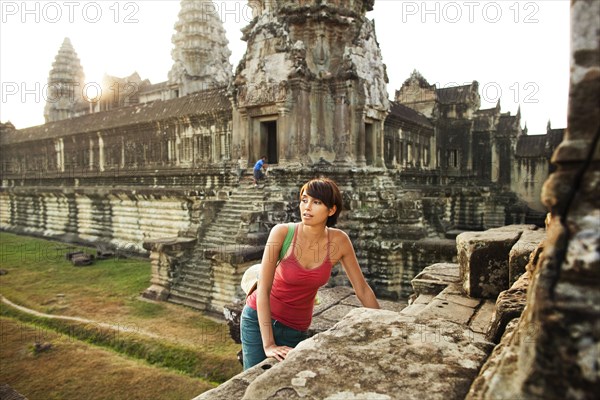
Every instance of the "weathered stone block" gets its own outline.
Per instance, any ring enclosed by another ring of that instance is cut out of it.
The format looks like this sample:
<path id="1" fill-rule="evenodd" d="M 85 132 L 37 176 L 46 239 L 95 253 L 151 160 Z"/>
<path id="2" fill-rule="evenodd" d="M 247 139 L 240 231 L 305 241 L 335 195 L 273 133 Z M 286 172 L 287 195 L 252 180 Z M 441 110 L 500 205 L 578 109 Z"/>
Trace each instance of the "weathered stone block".
<path id="1" fill-rule="evenodd" d="M 261 258 L 264 250 L 264 246 L 238 245 L 231 246 L 224 246 L 220 248 L 205 250 L 204 253 L 205 258 L 232 264 L 241 264 L 262 259 Z"/>
<path id="2" fill-rule="evenodd" d="M 506 329 L 506 333 L 502 338 L 502 342 L 495 347 L 483 366 L 477 378 L 473 381 L 465 400 L 471 400 L 492 399 L 497 398 L 495 394 L 489 392 L 490 381 L 494 379 L 497 371 L 507 367 L 503 364 L 509 364 L 509 368 L 513 368 L 510 362 L 506 363 L 506 360 L 518 360 L 519 356 L 510 345 L 511 340 L 514 334 L 517 330 L 518 319 L 516 318 L 508 322 Z"/>
<path id="3" fill-rule="evenodd" d="M 142 297 L 153 300 L 166 301 L 169 297 L 171 293 L 171 285 L 172 275 L 177 264 L 185 254 L 191 250 L 197 241 L 195 238 L 175 237 L 146 241 L 142 244 L 145 249 L 150 251 L 151 269 L 152 273 L 151 280 L 151 285 L 142 293 Z"/>
<path id="4" fill-rule="evenodd" d="M 480 304 L 481 300 L 477 299 L 472 299 L 458 294 L 455 285 L 450 285 L 440 293 L 428 304 L 424 308 L 418 312 L 418 317 L 428 319 L 439 318 L 466 326 L 476 312 L 476 308 Z"/>
<path id="5" fill-rule="evenodd" d="M 460 273 L 458 264 L 450 263 L 437 263 L 432 265 L 425 267 L 411 282 L 414 291 L 417 296 L 423 294 L 437 294 L 443 290 L 447 286 L 452 283 L 456 283 L 460 282 Z"/>
<path id="6" fill-rule="evenodd" d="M 266 201 L 263 203 L 263 207 L 264 211 L 270 212 L 281 211 L 285 211 L 285 203 L 281 201 Z"/>
<path id="7" fill-rule="evenodd" d="M 330 308 L 334 305 L 344 301 L 354 294 L 352 287 L 338 286 L 337 287 L 327 288 L 323 288 L 319 290 L 318 295 L 318 304 L 316 304 L 313 311 L 313 315 L 318 315 L 323 312 Z"/>
<path id="8" fill-rule="evenodd" d="M 7 384 L 1 384 L 0 387 L 0 399 L 15 400 L 27 400 L 27 398 L 15 390 Z"/>
<path id="9" fill-rule="evenodd" d="M 530 259 L 531 254 L 545 238 L 546 236 L 545 230 L 525 230 L 510 251 L 509 256 L 509 286 L 516 282 L 519 277 L 526 271 L 526 267 Z"/>
<path id="10" fill-rule="evenodd" d="M 320 314 L 321 317 L 334 323 L 340 320 L 351 311 L 355 307 L 348 305 L 341 304 L 337 304 L 328 309 Z"/>
<path id="11" fill-rule="evenodd" d="M 475 314 L 469 322 L 469 326 L 471 330 L 477 333 L 484 335 L 488 332 L 491 324 L 495 308 L 495 303 L 490 300 L 485 300 L 477 310 Z"/>
<path id="12" fill-rule="evenodd" d="M 79 254 L 74 254 L 71 258 L 71 263 L 75 266 L 87 266 L 92 264 L 94 260 L 94 256 L 89 254 L 83 253 L 77 253 Z"/>
<path id="13" fill-rule="evenodd" d="M 509 252 L 519 238 L 521 231 L 507 229 L 497 230 L 493 229 L 483 232 L 465 232 L 456 237 L 460 275 L 464 292 L 471 297 L 484 298 L 494 298 L 502 291 L 508 289 L 509 275 Z"/>
<path id="14" fill-rule="evenodd" d="M 142 297 L 150 300 L 159 301 L 166 301 L 169 296 L 169 290 L 165 286 L 152 284 L 151 286 L 144 291 L 141 295 Z"/>
<path id="15" fill-rule="evenodd" d="M 527 299 L 527 290 L 529 286 L 530 274 L 527 272 L 520 277 L 516 283 L 512 285 L 510 289 L 501 292 L 497 299 L 489 330 L 486 334 L 487 339 L 497 344 L 505 331 L 507 324 L 515 318 L 519 318 L 525 307 Z"/>

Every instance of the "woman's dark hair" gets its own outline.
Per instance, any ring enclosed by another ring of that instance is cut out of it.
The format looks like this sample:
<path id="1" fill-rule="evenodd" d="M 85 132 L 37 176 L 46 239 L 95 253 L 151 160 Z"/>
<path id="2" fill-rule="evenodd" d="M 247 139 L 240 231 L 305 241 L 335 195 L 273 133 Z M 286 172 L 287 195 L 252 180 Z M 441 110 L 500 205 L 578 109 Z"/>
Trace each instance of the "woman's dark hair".
<path id="1" fill-rule="evenodd" d="M 336 208 L 336 212 L 332 215 L 328 217 L 326 225 L 329 227 L 335 226 L 338 217 L 342 209 L 342 197 L 339 188 L 335 182 L 328 178 L 317 178 L 309 181 L 300 189 L 300 199 L 305 194 L 322 201 L 330 210 L 335 204 Z"/>

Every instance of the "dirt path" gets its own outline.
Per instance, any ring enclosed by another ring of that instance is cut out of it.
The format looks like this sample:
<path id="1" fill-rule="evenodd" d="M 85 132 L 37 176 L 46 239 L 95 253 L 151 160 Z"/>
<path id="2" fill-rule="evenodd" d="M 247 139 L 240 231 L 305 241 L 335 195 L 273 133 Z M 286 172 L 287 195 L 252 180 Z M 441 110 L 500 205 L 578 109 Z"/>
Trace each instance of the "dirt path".
<path id="1" fill-rule="evenodd" d="M 3 303 L 20 311 L 34 316 L 53 319 L 73 321 L 96 326 L 117 331 L 122 333 L 124 331 L 131 331 L 127 333 L 134 333 L 156 339 L 164 339 L 160 336 L 136 327 L 135 330 L 123 325 L 115 325 L 83 318 L 77 317 L 47 314 L 18 305 L 1 295 L 0 294 L 0 299 Z"/>

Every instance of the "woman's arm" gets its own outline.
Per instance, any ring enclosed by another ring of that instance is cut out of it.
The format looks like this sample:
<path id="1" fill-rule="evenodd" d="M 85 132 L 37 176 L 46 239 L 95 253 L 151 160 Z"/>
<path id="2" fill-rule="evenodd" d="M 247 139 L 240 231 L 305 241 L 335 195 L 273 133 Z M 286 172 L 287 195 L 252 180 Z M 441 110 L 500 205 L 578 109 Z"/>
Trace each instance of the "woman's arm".
<path id="1" fill-rule="evenodd" d="M 284 225 L 276 225 L 271 231 L 263 255 L 259 284 L 257 288 L 257 309 L 260 331 L 263 344 L 263 348 L 267 357 L 273 357 L 280 361 L 284 359 L 292 348 L 285 346 L 277 346 L 274 339 L 272 324 L 270 305 L 270 295 L 279 256 L 287 232 L 288 226 Z"/>
<path id="2" fill-rule="evenodd" d="M 381 308 L 373 291 L 366 281 L 359 265 L 352 243 L 346 233 L 338 230 L 339 246 L 341 253 L 340 261 L 347 275 L 358 298 L 364 307 L 377 309 Z"/>

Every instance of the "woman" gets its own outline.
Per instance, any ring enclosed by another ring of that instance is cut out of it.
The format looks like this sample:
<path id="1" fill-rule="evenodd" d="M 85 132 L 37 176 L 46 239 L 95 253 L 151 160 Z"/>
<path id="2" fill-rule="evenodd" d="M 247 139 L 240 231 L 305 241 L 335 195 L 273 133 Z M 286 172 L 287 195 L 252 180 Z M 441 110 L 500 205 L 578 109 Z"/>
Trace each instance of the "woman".
<path id="1" fill-rule="evenodd" d="M 256 291 L 249 295 L 241 317 L 241 334 L 244 369 L 250 368 L 268 357 L 273 357 L 279 361 L 283 360 L 298 343 L 308 337 L 307 330 L 311 323 L 315 297 L 319 288 L 328 282 L 332 267 L 340 261 L 353 287 L 358 298 L 365 307 L 379 308 L 378 302 L 372 290 L 365 280 L 359 265 L 350 239 L 343 231 L 333 228 L 342 208 L 342 198 L 338 187 L 332 180 L 324 178 L 310 180 L 300 190 L 300 213 L 302 222 L 290 225 L 284 224 L 277 225 L 271 230 L 262 260 L 260 283 Z M 293 242 L 286 254 L 278 264 L 278 256 L 289 228 L 294 230 Z"/>

